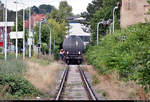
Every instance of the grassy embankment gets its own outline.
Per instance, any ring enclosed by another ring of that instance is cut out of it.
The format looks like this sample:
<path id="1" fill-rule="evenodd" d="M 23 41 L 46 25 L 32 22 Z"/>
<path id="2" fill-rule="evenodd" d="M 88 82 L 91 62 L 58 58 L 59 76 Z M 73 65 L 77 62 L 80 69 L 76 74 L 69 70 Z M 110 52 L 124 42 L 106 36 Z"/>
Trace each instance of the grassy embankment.
<path id="1" fill-rule="evenodd" d="M 94 65 L 100 75 L 104 75 L 109 76 L 110 79 L 111 77 L 111 75 L 114 74 L 117 76 L 117 80 L 123 81 L 125 82 L 134 81 L 134 83 L 135 83 L 142 86 L 146 93 L 149 93 L 150 89 L 149 90 L 150 82 L 150 24 L 139 24 L 135 25 L 126 29 L 122 29 L 121 31 L 117 31 L 113 34 L 111 35 L 109 34 L 104 37 L 101 40 L 100 38 L 99 45 L 97 46 L 92 46 L 88 48 L 87 57 L 86 55 L 89 64 Z"/>
<path id="2" fill-rule="evenodd" d="M 56 90 L 55 89 L 57 85 L 56 85 L 60 77 L 59 76 L 59 72 L 60 70 L 64 70 L 65 67 L 60 62 L 56 62 L 54 61 L 52 56 L 51 56 L 45 55 L 47 56 L 34 56 L 30 59 L 27 59 L 26 61 L 28 66 L 27 71 L 25 75 L 26 79 L 28 80 L 43 93 L 44 93 L 44 95 L 40 97 L 44 98 L 49 99 L 47 98 L 52 98 L 53 94 L 54 95 Z"/>
<path id="3" fill-rule="evenodd" d="M 23 62 L 22 58 L 19 57 L 17 61 L 15 58 L 15 55 L 8 55 L 8 57 L 7 61 L 4 61 L 4 56 L 2 55 L 0 55 L 0 99 L 22 99 L 26 97 L 31 98 L 35 96 L 37 96 L 41 94 L 39 90 L 36 88 L 28 81 L 24 78 L 24 75 L 26 71 L 26 64 L 27 63 Z"/>
<path id="4" fill-rule="evenodd" d="M 54 94 L 53 89 L 55 89 L 58 76 L 58 74 L 59 70 L 63 69 L 63 66 L 60 64 L 56 62 L 54 62 L 50 56 L 38 56 L 36 55 L 34 56 L 30 59 L 26 58 L 23 62 L 22 57 L 19 56 L 18 60 L 15 59 L 15 55 L 10 55 L 8 56 L 8 60 L 5 62 L 3 57 L 5 56 L 1 55 L 0 54 L 1 59 L 0 57 L 0 99 L 35 99 L 37 96 L 42 97 L 47 99 L 51 98 L 52 94 Z"/>

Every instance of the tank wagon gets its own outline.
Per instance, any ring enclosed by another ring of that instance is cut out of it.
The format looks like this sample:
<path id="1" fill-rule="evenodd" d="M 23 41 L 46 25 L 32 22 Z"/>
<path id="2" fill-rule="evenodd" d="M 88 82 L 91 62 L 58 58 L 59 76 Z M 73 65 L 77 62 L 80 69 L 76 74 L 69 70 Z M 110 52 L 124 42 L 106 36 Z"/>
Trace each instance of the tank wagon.
<path id="1" fill-rule="evenodd" d="M 84 44 L 80 37 L 73 35 L 72 35 L 68 37 L 64 40 L 63 44 L 63 48 L 65 51 L 65 55 L 64 53 L 65 58 L 64 59 L 67 64 L 69 64 L 73 62 L 76 62 L 77 64 L 81 64 L 83 60 L 82 55 L 84 48 Z"/>

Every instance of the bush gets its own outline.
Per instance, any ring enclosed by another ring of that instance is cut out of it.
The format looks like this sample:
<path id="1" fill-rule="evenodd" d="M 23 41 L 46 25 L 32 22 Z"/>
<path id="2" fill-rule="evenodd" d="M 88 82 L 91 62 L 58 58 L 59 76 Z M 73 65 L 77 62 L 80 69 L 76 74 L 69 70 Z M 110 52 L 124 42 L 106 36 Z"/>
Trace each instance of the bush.
<path id="1" fill-rule="evenodd" d="M 18 58 L 16 61 L 15 55 L 12 55 L 8 54 L 8 56 L 7 61 L 4 61 L 4 59 L 0 59 L 0 89 L 1 91 L 4 87 L 9 86 L 9 89 L 5 90 L 5 93 L 2 93 L 5 95 L 6 93 L 10 93 L 9 94 L 12 98 L 16 98 L 28 96 L 31 97 L 35 95 L 39 95 L 40 93 L 34 86 L 23 77 L 26 70 L 26 65 L 24 61 L 23 63 L 22 57 L 18 56 Z M 8 96 L 7 98 L 9 98 Z"/>
<path id="2" fill-rule="evenodd" d="M 59 60 L 60 56 L 59 55 L 59 46 L 55 45 L 55 49 L 53 50 L 54 58 L 55 60 Z"/>
<path id="3" fill-rule="evenodd" d="M 0 47 L 0 53 L 1 53 L 3 49 Z"/>
<path id="4" fill-rule="evenodd" d="M 120 30 L 122 31 L 117 31 L 113 34 L 111 35 L 107 35 L 104 37 L 100 39 L 99 44 L 98 46 L 93 46 L 89 47 L 87 54 L 88 63 L 94 65 L 99 71 L 99 72 L 104 74 L 110 72 L 112 72 L 112 70 L 117 70 L 120 76 L 120 78 L 125 78 L 128 80 L 134 80 L 143 85 L 144 86 L 150 85 L 150 78 L 149 80 L 150 74 L 150 24 L 138 24 L 136 25 L 135 25 L 126 29 Z"/>
<path id="5" fill-rule="evenodd" d="M 48 45 L 46 43 L 42 43 L 42 45 L 41 49 L 43 54 L 47 54 L 49 52 L 48 49 Z"/>
<path id="6" fill-rule="evenodd" d="M 8 93 L 11 94 L 13 96 L 19 97 L 24 96 L 32 96 L 39 95 L 40 93 L 32 84 L 22 77 L 15 74 L 6 74 L 0 73 L 0 84 L 4 86 L 9 85 L 9 87 L 11 91 Z"/>

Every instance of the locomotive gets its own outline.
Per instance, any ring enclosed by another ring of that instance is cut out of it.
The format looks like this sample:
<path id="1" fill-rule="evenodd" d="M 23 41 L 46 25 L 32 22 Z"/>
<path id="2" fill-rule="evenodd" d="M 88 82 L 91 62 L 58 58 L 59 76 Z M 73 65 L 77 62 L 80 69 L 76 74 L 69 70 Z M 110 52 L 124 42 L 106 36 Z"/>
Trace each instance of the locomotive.
<path id="1" fill-rule="evenodd" d="M 74 62 L 78 64 L 81 64 L 83 60 L 82 55 L 84 48 L 84 44 L 80 37 L 73 35 L 72 35 L 68 37 L 64 40 L 63 44 L 63 48 L 65 52 L 64 56 L 64 60 L 67 64 L 74 63 Z"/>

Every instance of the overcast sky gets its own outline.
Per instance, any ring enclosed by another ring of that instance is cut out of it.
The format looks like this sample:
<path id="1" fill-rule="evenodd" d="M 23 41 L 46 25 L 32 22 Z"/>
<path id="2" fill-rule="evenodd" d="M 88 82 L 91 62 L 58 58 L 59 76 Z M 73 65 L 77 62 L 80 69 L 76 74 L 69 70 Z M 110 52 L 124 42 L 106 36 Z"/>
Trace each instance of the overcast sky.
<path id="1" fill-rule="evenodd" d="M 67 1 L 69 5 L 71 5 L 73 9 L 73 13 L 75 14 L 79 14 L 84 11 L 86 11 L 86 9 L 88 5 L 88 3 L 89 3 L 93 0 L 64 0 Z M 16 0 L 20 3 L 24 3 L 26 6 L 24 7 L 28 7 L 30 5 L 31 6 L 36 5 L 34 6 L 39 6 L 41 4 L 49 4 L 55 6 L 57 9 L 61 0 Z M 7 1 L 7 5 L 8 9 L 14 10 L 15 11 L 16 10 L 16 6 L 13 2 L 17 1 L 15 0 L 7 0 Z M 17 10 L 19 10 L 24 6 L 20 4 L 19 4 L 17 8 L 19 9 Z M 5 5 L 5 2 L 6 0 L 1 0 Z"/>

